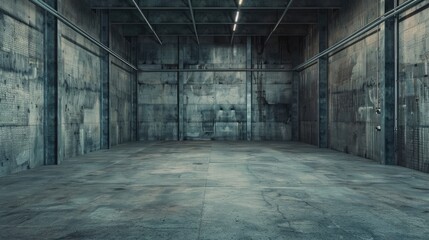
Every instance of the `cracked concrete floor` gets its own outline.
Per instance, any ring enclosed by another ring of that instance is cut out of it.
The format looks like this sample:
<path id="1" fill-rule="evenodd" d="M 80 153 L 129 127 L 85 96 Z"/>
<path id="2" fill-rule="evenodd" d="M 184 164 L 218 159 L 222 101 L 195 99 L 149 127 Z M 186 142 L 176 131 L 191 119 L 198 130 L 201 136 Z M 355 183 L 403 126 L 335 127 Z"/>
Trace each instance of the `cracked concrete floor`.
<path id="1" fill-rule="evenodd" d="M 383 166 L 364 159 L 299 143 L 261 142 L 208 142 L 172 142 L 132 143 L 67 160 L 61 166 L 48 166 L 0 178 L 0 239 L 238 239 L 429 239 L 429 175 L 401 167 Z"/>

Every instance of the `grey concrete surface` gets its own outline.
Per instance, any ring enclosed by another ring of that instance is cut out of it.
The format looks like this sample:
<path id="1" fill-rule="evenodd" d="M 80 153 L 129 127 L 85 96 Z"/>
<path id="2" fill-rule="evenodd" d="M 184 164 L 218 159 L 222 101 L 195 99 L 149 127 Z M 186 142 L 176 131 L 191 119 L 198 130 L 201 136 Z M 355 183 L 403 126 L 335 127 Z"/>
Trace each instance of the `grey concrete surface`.
<path id="1" fill-rule="evenodd" d="M 61 166 L 46 166 L 0 178 L 0 239 L 328 239 L 427 239 L 429 232 L 429 175 L 409 169 L 395 166 L 384 166 L 368 160 L 330 150 L 322 150 L 300 143 L 260 142 L 222 142 L 202 141 L 198 142 L 144 142 L 121 145 L 110 150 L 103 150 L 66 160 Z"/>

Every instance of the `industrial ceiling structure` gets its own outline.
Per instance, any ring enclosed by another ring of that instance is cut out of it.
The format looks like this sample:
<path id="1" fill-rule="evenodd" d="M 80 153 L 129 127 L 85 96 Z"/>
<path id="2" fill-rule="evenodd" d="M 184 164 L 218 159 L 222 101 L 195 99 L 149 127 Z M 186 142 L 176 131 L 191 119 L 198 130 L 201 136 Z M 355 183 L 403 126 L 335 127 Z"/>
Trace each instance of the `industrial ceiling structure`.
<path id="1" fill-rule="evenodd" d="M 135 0 L 91 0 L 91 9 L 106 10 L 110 11 L 110 22 L 114 25 L 120 25 L 123 29 L 124 36 L 151 36 L 158 37 L 161 43 L 163 37 L 174 36 L 195 36 L 197 42 L 200 37 L 213 36 L 257 36 L 305 36 L 309 25 L 316 24 L 318 19 L 318 10 L 323 9 L 340 9 L 345 1 L 337 0 L 301 0 L 297 1 L 279 0 L 197 0 Z"/>

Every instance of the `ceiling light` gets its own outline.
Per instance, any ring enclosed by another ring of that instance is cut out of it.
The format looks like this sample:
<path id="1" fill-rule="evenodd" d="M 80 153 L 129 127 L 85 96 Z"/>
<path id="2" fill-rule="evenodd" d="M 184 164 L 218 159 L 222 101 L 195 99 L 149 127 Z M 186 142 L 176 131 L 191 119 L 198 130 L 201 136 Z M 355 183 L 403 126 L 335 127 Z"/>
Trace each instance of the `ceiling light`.
<path id="1" fill-rule="evenodd" d="M 235 18 L 235 22 L 238 22 L 240 12 L 238 11 L 237 10 Z"/>
<path id="2" fill-rule="evenodd" d="M 233 29 L 233 31 L 236 31 L 237 24 L 234 24 Z"/>
<path id="3" fill-rule="evenodd" d="M 243 1 L 244 0 L 239 0 L 239 6 L 241 6 Z"/>

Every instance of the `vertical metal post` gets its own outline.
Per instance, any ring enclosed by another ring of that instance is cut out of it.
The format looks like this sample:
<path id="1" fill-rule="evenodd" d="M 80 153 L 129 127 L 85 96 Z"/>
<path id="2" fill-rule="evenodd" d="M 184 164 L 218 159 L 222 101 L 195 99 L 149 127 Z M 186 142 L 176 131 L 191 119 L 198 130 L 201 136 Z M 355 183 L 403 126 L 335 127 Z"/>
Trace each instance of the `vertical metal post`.
<path id="1" fill-rule="evenodd" d="M 101 110 L 100 118 L 101 136 L 101 149 L 110 149 L 110 98 L 109 94 L 110 88 L 109 89 L 110 81 L 110 55 L 106 52 L 102 52 L 102 58 L 100 62 L 101 86 L 100 104 Z M 101 10 L 101 34 L 100 39 L 102 44 L 109 47 L 110 43 L 110 31 L 109 10 Z"/>
<path id="2" fill-rule="evenodd" d="M 395 50 L 395 88 L 394 92 L 395 100 L 394 107 L 395 111 L 394 116 L 395 120 L 394 127 L 394 135 L 395 147 L 394 145 L 395 152 L 394 157 L 395 157 L 394 161 L 397 166 L 398 164 L 398 114 L 399 90 L 399 39 L 399 17 L 397 16 L 394 18 L 395 22 L 395 27 L 394 31 L 395 43 L 394 42 Z M 399 5 L 399 0 L 394 0 L 395 8 Z"/>
<path id="3" fill-rule="evenodd" d="M 132 140 L 135 141 L 139 141 L 138 119 L 138 71 L 132 71 L 131 75 L 132 95 L 132 100 L 131 98 L 132 106 L 132 113 L 131 132 Z M 132 63 L 136 65 L 137 67 L 138 51 L 137 37 L 132 37 L 131 40 L 131 53 Z"/>
<path id="4" fill-rule="evenodd" d="M 318 73 L 319 85 L 319 94 L 318 103 L 319 107 L 318 111 L 319 129 L 319 140 L 318 144 L 320 148 L 328 148 L 328 59 L 327 55 L 319 57 Z M 328 48 L 328 31 L 327 27 L 328 21 L 327 10 L 319 10 L 319 21 L 318 25 L 319 31 L 319 51 L 321 52 Z"/>
<path id="5" fill-rule="evenodd" d="M 177 100 L 178 106 L 178 140 L 183 142 L 184 138 L 184 94 L 183 96 L 184 88 L 184 81 L 185 73 L 181 71 L 178 71 L 177 74 L 177 96 L 178 102 Z M 180 37 L 178 37 L 178 45 L 177 43 L 178 51 L 178 68 L 183 70 L 184 66 L 184 53 L 183 48 L 180 43 Z"/>
<path id="6" fill-rule="evenodd" d="M 383 63 L 384 75 L 384 106 L 381 110 L 382 122 L 382 129 L 381 133 L 383 133 L 382 140 L 384 147 L 382 150 L 382 163 L 389 165 L 396 165 L 395 154 L 395 101 L 396 67 L 395 67 L 397 60 L 395 42 L 396 44 L 395 27 L 396 22 L 395 18 L 391 18 L 385 21 L 384 42 L 384 59 Z M 395 8 L 395 0 L 385 0 L 384 7 L 385 13 Z"/>
<path id="7" fill-rule="evenodd" d="M 44 99 L 45 103 L 44 114 L 44 165 L 53 165 L 58 164 L 58 129 L 59 125 L 58 116 L 58 65 L 57 57 L 58 49 L 58 23 L 56 17 L 45 11 L 44 20 L 44 72 L 45 76 L 44 85 Z M 45 0 L 52 8 L 57 9 L 57 0 Z"/>
<path id="8" fill-rule="evenodd" d="M 247 141 L 251 141 L 252 139 L 252 72 L 247 70 L 246 75 L 246 105 L 247 109 L 246 128 L 246 137 Z M 247 49 L 246 58 L 246 68 L 251 70 L 252 66 L 252 38 L 248 35 L 246 45 Z"/>
<path id="9" fill-rule="evenodd" d="M 295 141 L 299 141 L 300 136 L 299 131 L 300 130 L 299 123 L 299 93 L 300 77 L 300 73 L 298 72 L 294 72 L 292 78 L 292 91 L 293 95 L 292 110 L 292 118 L 291 116 L 292 122 L 292 140 Z"/>

